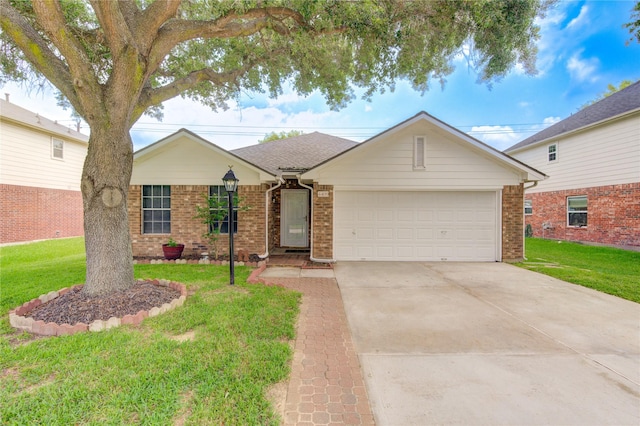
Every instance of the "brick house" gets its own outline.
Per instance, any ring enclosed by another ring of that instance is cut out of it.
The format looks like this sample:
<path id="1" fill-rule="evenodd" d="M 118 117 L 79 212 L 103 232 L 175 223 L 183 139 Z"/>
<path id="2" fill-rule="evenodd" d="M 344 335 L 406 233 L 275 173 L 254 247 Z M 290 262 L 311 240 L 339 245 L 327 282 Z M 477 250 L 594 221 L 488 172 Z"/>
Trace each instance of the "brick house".
<path id="1" fill-rule="evenodd" d="M 390 260 L 515 261 L 523 258 L 523 183 L 545 179 L 544 174 L 490 147 L 425 113 L 420 113 L 361 144 L 317 132 L 230 151 L 223 149 L 184 129 L 135 153 L 129 198 L 130 224 L 134 256 L 162 257 L 161 245 L 171 237 L 185 245 L 185 255 L 196 255 L 209 250 L 202 237 L 207 227 L 194 218 L 196 203 L 204 205 L 204 196 L 220 196 L 223 176 L 231 165 L 239 182 L 238 193 L 247 208 L 237 210 L 237 227 L 234 236 L 235 247 L 263 257 L 280 250 L 308 251 L 312 260 L 327 262 L 342 260 Z M 220 246 L 227 250 L 229 225 L 223 224 Z"/>
<path id="2" fill-rule="evenodd" d="M 551 177 L 527 189 L 525 198 L 526 222 L 536 237 L 624 246 L 640 246 L 640 81 L 587 107 L 565 119 L 507 149 L 506 153 L 542 171 Z"/>
<path id="3" fill-rule="evenodd" d="M 82 194 L 80 190 L 81 174 L 88 147 L 88 136 L 80 133 L 11 103 L 7 100 L 0 100 L 0 212 L 2 219 L 0 223 L 0 243 L 8 243 L 84 235 Z"/>

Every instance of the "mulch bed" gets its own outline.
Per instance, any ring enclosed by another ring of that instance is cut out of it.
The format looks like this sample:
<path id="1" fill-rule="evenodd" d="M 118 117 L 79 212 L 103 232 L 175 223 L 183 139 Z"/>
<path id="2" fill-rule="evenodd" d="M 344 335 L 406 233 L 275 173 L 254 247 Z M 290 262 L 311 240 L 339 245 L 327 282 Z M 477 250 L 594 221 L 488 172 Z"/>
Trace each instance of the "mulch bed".
<path id="1" fill-rule="evenodd" d="M 84 294 L 81 288 L 75 288 L 32 310 L 26 316 L 38 320 L 60 324 L 72 324 L 82 323 L 89 324 L 97 319 L 105 321 L 112 317 L 122 318 L 126 315 L 134 315 L 141 310 L 149 310 L 154 307 L 158 307 L 180 297 L 180 292 L 168 287 L 156 285 L 149 282 L 137 282 L 127 290 L 114 292 L 107 297 L 97 297 Z"/>

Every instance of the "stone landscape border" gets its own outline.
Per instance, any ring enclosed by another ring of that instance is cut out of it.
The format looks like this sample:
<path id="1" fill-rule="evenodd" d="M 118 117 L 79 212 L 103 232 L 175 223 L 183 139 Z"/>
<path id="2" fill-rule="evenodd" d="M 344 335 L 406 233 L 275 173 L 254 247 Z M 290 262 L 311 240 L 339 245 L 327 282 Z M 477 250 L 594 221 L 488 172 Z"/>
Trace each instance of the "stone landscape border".
<path id="1" fill-rule="evenodd" d="M 187 290 L 184 284 L 161 279 L 145 280 L 138 280 L 137 282 L 148 282 L 152 284 L 170 288 L 180 292 L 180 297 L 158 307 L 154 307 L 148 310 L 140 310 L 134 315 L 128 314 L 121 318 L 112 317 L 107 320 L 95 320 L 90 324 L 80 323 L 72 324 L 60 324 L 38 320 L 25 316 L 35 308 L 56 298 L 76 288 L 81 288 L 82 284 L 50 292 L 23 304 L 9 312 L 9 318 L 11 326 L 17 329 L 24 330 L 37 335 L 52 336 L 68 335 L 88 331 L 93 332 L 105 330 L 127 324 L 138 325 L 147 317 L 154 317 L 183 305 L 187 296 Z"/>

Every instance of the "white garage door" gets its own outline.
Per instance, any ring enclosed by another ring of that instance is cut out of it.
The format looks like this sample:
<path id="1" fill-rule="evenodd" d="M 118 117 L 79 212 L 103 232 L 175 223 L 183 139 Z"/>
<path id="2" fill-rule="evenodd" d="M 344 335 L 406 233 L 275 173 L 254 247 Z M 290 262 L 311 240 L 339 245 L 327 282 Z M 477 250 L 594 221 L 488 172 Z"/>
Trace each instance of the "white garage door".
<path id="1" fill-rule="evenodd" d="M 414 261 L 418 260 L 433 261 L 497 261 L 497 233 L 496 192 L 375 192 L 335 191 L 335 259 L 340 260 L 397 260 Z"/>

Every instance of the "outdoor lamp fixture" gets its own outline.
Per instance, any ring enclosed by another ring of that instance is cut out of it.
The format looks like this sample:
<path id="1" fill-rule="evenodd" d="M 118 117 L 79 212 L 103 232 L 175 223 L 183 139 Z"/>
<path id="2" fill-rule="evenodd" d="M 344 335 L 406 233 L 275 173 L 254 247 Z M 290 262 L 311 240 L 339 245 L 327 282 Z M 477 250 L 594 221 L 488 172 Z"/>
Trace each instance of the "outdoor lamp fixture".
<path id="1" fill-rule="evenodd" d="M 230 285 L 234 285 L 234 246 L 233 242 L 234 232 L 233 209 L 233 203 L 234 193 L 236 192 L 238 184 L 238 180 L 232 170 L 232 166 L 229 166 L 229 169 L 222 179 L 228 195 L 228 222 L 229 242 L 230 264 Z"/>

